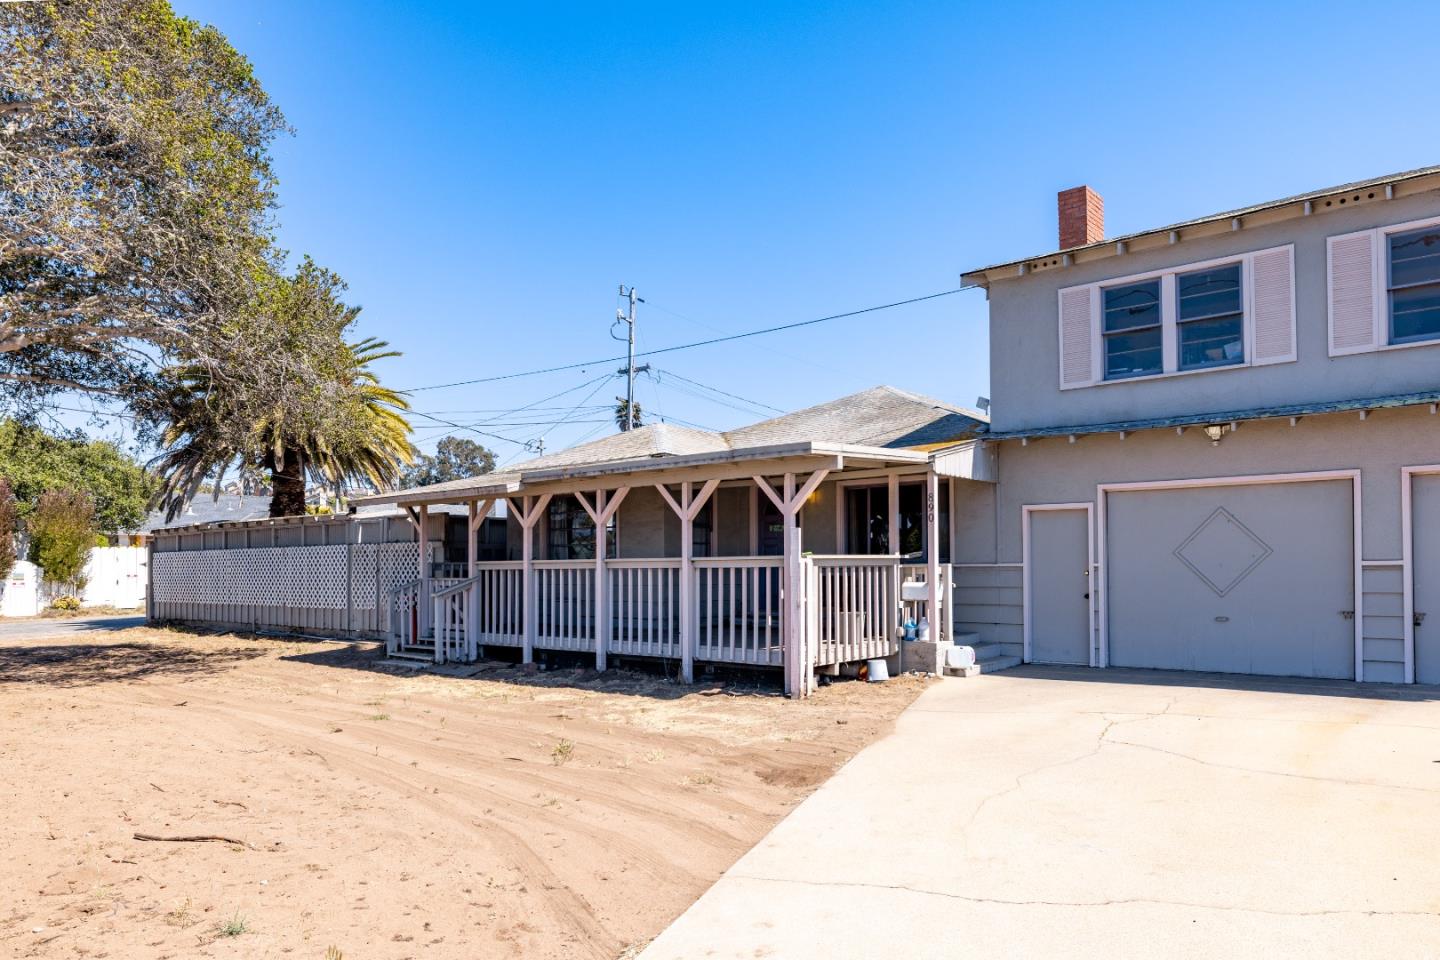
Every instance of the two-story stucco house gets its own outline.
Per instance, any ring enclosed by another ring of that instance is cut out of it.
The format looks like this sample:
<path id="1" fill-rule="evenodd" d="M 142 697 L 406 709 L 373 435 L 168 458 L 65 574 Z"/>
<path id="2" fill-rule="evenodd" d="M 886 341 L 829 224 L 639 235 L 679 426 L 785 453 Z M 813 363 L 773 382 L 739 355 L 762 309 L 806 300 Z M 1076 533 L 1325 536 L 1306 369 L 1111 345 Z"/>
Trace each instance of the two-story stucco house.
<path id="1" fill-rule="evenodd" d="M 985 288 L 989 297 L 992 395 L 989 445 L 996 449 L 995 479 L 957 502 L 957 559 L 1012 570 L 1024 592 L 1022 628 L 991 627 L 992 639 L 1017 643 L 1029 661 L 1431 683 L 1440 682 L 1440 188 L 1440 168 L 1429 168 L 1319 191 L 1117 238 L 1105 238 L 1101 199 L 1086 187 L 1060 193 L 1060 249 L 1051 254 L 970 271 L 964 279 Z"/>

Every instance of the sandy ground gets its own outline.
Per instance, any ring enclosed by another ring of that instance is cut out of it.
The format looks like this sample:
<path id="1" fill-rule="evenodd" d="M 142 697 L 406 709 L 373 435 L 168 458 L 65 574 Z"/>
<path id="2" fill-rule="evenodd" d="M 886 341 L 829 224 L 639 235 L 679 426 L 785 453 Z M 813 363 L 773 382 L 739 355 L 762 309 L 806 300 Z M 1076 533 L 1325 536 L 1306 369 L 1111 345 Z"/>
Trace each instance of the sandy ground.
<path id="1" fill-rule="evenodd" d="M 837 682 L 806 703 L 785 702 L 773 690 L 688 688 L 629 673 L 526 673 L 490 664 L 448 677 L 382 665 L 372 647 L 137 630 L 0 639 L 0 796 L 10 814 L 0 822 L 0 953 L 21 957 L 294 957 L 361 960 L 415 957 L 619 957 L 646 943 L 838 766 L 881 733 L 926 684 L 911 677 L 876 685 Z M 140 841 L 137 832 L 165 837 L 215 835 L 239 842 Z"/>

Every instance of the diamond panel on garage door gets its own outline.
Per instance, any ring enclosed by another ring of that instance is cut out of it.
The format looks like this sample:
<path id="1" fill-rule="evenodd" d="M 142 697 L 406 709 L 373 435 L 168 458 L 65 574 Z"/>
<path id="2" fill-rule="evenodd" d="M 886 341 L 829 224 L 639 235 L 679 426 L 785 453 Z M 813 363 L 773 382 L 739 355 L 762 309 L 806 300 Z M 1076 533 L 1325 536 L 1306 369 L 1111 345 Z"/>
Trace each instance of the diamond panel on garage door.
<path id="1" fill-rule="evenodd" d="M 1220 506 L 1205 519 L 1174 552 L 1175 556 L 1219 596 L 1225 596 L 1238 585 L 1273 552 L 1272 548 L 1224 508 Z"/>

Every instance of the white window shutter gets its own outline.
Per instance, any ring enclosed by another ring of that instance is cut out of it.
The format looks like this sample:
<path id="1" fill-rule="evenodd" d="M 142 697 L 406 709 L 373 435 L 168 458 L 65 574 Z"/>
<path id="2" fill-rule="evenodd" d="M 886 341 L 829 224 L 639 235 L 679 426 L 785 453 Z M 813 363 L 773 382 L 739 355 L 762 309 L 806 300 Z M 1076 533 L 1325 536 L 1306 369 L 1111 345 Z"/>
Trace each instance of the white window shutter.
<path id="1" fill-rule="evenodd" d="M 1375 231 L 1358 232 L 1327 238 L 1329 322 L 1329 354 L 1333 356 L 1372 351 L 1379 346 L 1378 328 L 1379 324 L 1377 266 L 1377 235 Z"/>
<path id="2" fill-rule="evenodd" d="M 1095 356 L 1097 348 L 1094 319 L 1095 306 L 1099 290 L 1093 286 L 1080 286 L 1059 290 L 1059 332 L 1060 388 L 1067 389 L 1089 385 L 1095 381 Z"/>
<path id="3" fill-rule="evenodd" d="M 1252 363 L 1257 365 L 1292 361 L 1297 358 L 1296 342 L 1294 268 L 1293 245 L 1258 252 L 1251 255 L 1249 267 L 1253 340 Z"/>

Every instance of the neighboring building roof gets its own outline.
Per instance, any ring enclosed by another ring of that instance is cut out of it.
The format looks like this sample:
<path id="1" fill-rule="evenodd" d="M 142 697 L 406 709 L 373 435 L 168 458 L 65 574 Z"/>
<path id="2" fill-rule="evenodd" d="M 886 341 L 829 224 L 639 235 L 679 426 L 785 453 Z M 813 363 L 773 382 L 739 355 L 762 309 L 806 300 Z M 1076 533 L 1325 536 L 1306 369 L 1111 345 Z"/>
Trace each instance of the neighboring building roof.
<path id="1" fill-rule="evenodd" d="M 1440 390 L 1427 392 L 1384 396 L 1372 398 L 1251 408 L 1213 413 L 1090 424 L 1014 430 L 987 434 L 991 441 L 1124 432 L 1268 419 L 1316 415 L 1364 410 L 1372 410 L 1440 403 Z"/>
<path id="2" fill-rule="evenodd" d="M 137 533 L 149 535 L 162 530 L 168 532 L 242 523 L 255 524 L 269 523 L 280 524 L 342 520 L 366 520 L 405 517 L 404 509 L 389 503 L 357 505 L 351 513 L 331 514 L 310 514 L 276 518 L 269 517 L 269 495 L 246 496 L 223 494 L 218 501 L 206 494 L 190 504 L 186 511 L 167 523 L 163 511 L 152 511 Z M 468 508 L 465 504 L 434 504 L 429 507 L 431 514 L 439 512 L 463 516 L 467 514 Z"/>
<path id="3" fill-rule="evenodd" d="M 246 496 L 222 493 L 217 499 L 205 493 L 187 506 L 186 510 L 172 520 L 166 520 L 164 511 L 152 511 L 139 529 L 140 534 L 150 534 L 159 529 L 266 518 L 269 512 L 269 495 Z"/>
<path id="4" fill-rule="evenodd" d="M 886 386 L 877 387 L 732 431 L 720 433 L 662 423 L 652 424 L 507 467 L 492 474 L 365 498 L 366 503 L 390 503 L 415 496 L 442 497 L 448 494 L 511 493 L 522 481 L 554 480 L 568 473 L 623 472 L 653 465 L 646 461 L 704 462 L 747 459 L 778 455 L 800 456 L 824 452 L 894 451 L 894 460 L 908 460 L 908 453 L 981 437 L 988 421 L 983 413 Z"/>
<path id="5" fill-rule="evenodd" d="M 1152 242 L 1157 246 L 1253 225 L 1248 218 L 1270 222 L 1306 215 L 1327 209 L 1320 204 L 1333 203 L 1337 206 L 1440 189 L 1440 166 L 1429 166 L 1326 188 L 1103 240 L 1094 243 L 964 271 L 961 282 L 984 287 L 995 280 L 1117 255 L 1139 245 Z M 1381 192 L 1382 197 L 1372 197 L 1371 191 Z"/>

